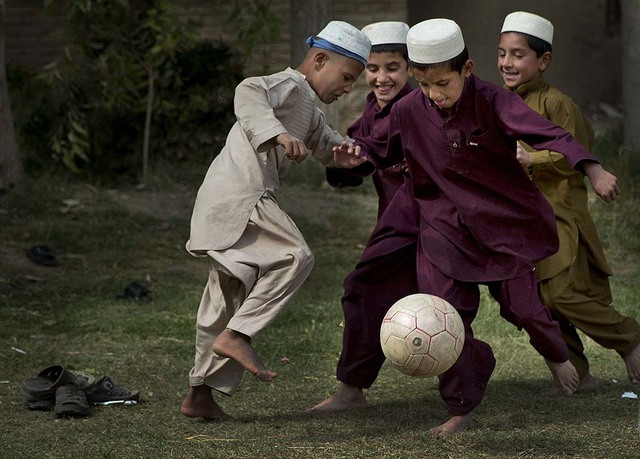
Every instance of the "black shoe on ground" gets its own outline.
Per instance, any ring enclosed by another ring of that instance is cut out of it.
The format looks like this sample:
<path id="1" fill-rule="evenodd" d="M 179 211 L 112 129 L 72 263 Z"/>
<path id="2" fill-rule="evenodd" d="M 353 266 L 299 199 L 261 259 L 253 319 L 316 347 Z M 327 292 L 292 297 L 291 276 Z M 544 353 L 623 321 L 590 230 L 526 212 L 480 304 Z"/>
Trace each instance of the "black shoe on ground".
<path id="1" fill-rule="evenodd" d="M 84 388 L 84 392 L 90 405 L 134 404 L 136 404 L 140 398 L 139 392 L 132 392 L 114 383 L 109 376 L 104 376 L 92 384 Z"/>
<path id="2" fill-rule="evenodd" d="M 52 251 L 48 246 L 44 245 L 37 245 L 32 247 L 27 251 L 26 255 L 34 264 L 44 266 L 58 266 L 58 261 Z"/>

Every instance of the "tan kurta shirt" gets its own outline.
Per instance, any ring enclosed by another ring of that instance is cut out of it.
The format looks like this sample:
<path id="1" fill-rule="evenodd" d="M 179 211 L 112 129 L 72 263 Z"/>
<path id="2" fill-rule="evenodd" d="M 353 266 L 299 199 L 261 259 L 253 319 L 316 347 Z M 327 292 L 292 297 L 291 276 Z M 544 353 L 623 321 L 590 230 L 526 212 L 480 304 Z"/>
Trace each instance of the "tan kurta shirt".
<path id="1" fill-rule="evenodd" d="M 588 197 L 583 175 L 570 167 L 563 155 L 549 150 L 533 151 L 527 146 L 533 161 L 532 178 L 551 204 L 555 213 L 560 243 L 558 252 L 550 257 L 541 261 L 538 266 L 538 280 L 551 278 L 575 262 L 580 238 L 587 247 L 591 264 L 599 269 L 605 274 L 610 275 L 611 269 L 606 261 L 596 229 L 588 210 Z M 568 96 L 546 83 L 542 76 L 518 87 L 516 91 L 531 108 L 570 133 L 588 149 L 591 149 L 594 135 L 591 125 L 578 106 Z"/>
<path id="2" fill-rule="evenodd" d="M 224 148 L 212 163 L 197 194 L 191 221 L 191 233 L 187 248 L 190 252 L 201 253 L 211 250 L 223 250 L 233 245 L 243 233 L 256 203 L 264 195 L 279 189 L 281 178 L 291 165 L 291 161 L 285 158 L 284 148 L 276 144 L 274 138 L 282 133 L 288 133 L 304 141 L 311 154 L 325 165 L 330 165 L 333 159 L 332 147 L 345 139 L 326 124 L 324 115 L 315 103 L 316 96 L 302 73 L 290 68 L 272 75 L 248 78 L 238 85 L 235 92 L 234 105 L 237 121 L 230 130 Z"/>

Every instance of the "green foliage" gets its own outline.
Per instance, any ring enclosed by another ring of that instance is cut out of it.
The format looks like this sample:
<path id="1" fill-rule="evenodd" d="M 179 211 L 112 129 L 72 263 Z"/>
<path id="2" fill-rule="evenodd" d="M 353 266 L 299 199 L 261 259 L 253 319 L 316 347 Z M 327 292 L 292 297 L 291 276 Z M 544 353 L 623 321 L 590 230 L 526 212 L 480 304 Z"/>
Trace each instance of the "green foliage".
<path id="1" fill-rule="evenodd" d="M 8 65 L 7 70 L 7 81 L 11 96 L 11 103 L 17 138 L 20 143 L 21 156 L 26 170 L 31 171 L 45 168 L 51 165 L 51 157 L 40 152 L 49 152 L 51 148 L 49 134 L 53 128 L 55 115 L 50 88 L 45 82 L 36 78 L 35 72 L 24 67 Z"/>
<path id="2" fill-rule="evenodd" d="M 181 83 L 176 63 L 176 54 L 189 45 L 193 39 L 187 31 L 183 31 L 171 16 L 165 1 L 148 0 L 132 3 L 101 0 L 74 0 L 69 3 L 64 31 L 70 43 L 62 60 L 48 67 L 42 77 L 51 87 L 57 114 L 57 122 L 51 136 L 51 144 L 53 155 L 75 172 L 86 170 L 94 174 L 106 172 L 110 174 L 132 170 L 131 158 L 136 151 L 140 151 L 140 140 L 151 74 L 158 92 L 155 104 L 158 117 L 167 116 L 163 111 Z M 163 91 L 170 97 L 163 98 Z"/>
<path id="3" fill-rule="evenodd" d="M 199 40 L 193 24 L 180 24 L 168 0 L 65 0 L 66 19 L 62 32 L 64 42 L 69 43 L 63 55 L 38 75 L 24 69 L 9 68 L 9 83 L 18 137 L 28 171 L 49 170 L 56 164 L 96 182 L 130 180 L 146 170 L 146 134 L 150 132 L 148 148 L 152 162 L 186 160 L 197 163 L 208 163 L 220 149 L 234 120 L 233 107 L 234 90 L 243 77 L 243 64 L 256 46 L 277 39 L 283 21 L 271 11 L 269 0 L 236 1 L 226 9 L 240 52 L 235 52 L 225 43 Z M 43 0 L 44 6 L 52 6 L 63 0 Z M 219 3 L 212 0 L 212 8 Z"/>
<path id="4" fill-rule="evenodd" d="M 234 88 L 242 78 L 242 59 L 225 44 L 199 41 L 192 26 L 180 25 L 167 0 L 141 0 L 136 2 L 108 0 L 72 0 L 68 3 L 64 34 L 68 43 L 63 56 L 37 76 L 20 71 L 15 72 L 11 87 L 17 106 L 16 117 L 19 137 L 29 157 L 38 158 L 30 164 L 47 167 L 51 156 L 73 172 L 86 174 L 92 180 L 113 180 L 139 175 L 148 100 L 152 98 L 150 151 L 154 159 L 185 159 L 208 162 L 219 147 L 234 118 L 232 108 Z"/>
<path id="5" fill-rule="evenodd" d="M 233 109 L 233 100 L 235 88 L 243 77 L 242 73 L 243 67 L 241 58 L 222 42 L 215 44 L 208 41 L 198 41 L 188 49 L 178 55 L 178 65 L 182 78 L 182 87 L 180 93 L 176 95 L 173 115 L 155 119 L 156 129 L 167 133 L 164 145 L 155 147 L 172 151 L 181 159 L 189 158 L 209 162 L 223 143 L 229 128 L 235 120 Z"/>

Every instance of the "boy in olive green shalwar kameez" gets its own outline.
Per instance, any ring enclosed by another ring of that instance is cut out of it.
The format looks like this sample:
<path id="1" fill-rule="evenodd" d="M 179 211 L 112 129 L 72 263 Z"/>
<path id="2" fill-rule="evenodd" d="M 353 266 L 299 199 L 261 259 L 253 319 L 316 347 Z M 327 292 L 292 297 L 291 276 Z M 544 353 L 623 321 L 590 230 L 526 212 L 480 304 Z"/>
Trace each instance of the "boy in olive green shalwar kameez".
<path id="1" fill-rule="evenodd" d="M 527 146 L 519 148 L 520 163 L 529 168 L 532 179 L 550 202 L 555 212 L 560 245 L 557 253 L 541 261 L 537 267 L 541 299 L 559 322 L 563 337 L 569 349 L 570 360 L 576 368 L 581 379 L 579 390 L 593 390 L 596 382 L 589 371 L 589 363 L 577 330 L 581 331 L 603 347 L 615 350 L 623 357 L 632 383 L 640 383 L 640 326 L 635 319 L 621 315 L 612 305 L 612 297 L 608 279 L 612 272 L 607 262 L 593 221 L 588 210 L 587 190 L 582 175 L 570 167 L 563 155 L 549 150 L 533 151 Z M 569 97 L 544 81 L 543 73 L 550 64 L 553 24 L 539 16 L 522 11 L 509 14 L 505 19 L 500 37 L 498 67 L 507 88 L 519 94 L 530 107 L 569 132 L 590 151 L 594 135 L 592 127 L 580 109 Z"/>

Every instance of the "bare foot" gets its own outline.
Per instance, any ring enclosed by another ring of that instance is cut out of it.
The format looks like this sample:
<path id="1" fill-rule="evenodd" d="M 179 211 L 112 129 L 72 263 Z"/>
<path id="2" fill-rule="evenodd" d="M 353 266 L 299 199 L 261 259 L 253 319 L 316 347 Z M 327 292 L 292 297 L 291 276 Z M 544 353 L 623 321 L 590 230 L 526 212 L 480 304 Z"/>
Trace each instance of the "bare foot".
<path id="1" fill-rule="evenodd" d="M 552 373 L 555 383 L 560 391 L 564 395 L 572 395 L 578 388 L 580 381 L 579 377 L 575 368 L 568 360 L 560 363 L 551 361 L 547 359 L 544 360 Z"/>
<path id="2" fill-rule="evenodd" d="M 190 387 L 187 395 L 183 401 L 181 407 L 182 414 L 189 417 L 194 417 L 212 420 L 220 420 L 231 419 L 214 400 L 212 395 L 211 388 L 205 385 Z"/>
<path id="3" fill-rule="evenodd" d="M 341 382 L 338 387 L 336 393 L 332 396 L 305 411 L 312 412 L 334 412 L 363 407 L 367 405 L 362 388 L 345 384 Z"/>
<path id="4" fill-rule="evenodd" d="M 632 384 L 640 384 L 640 344 L 638 344 L 632 351 L 623 357 L 628 371 L 629 379 Z"/>
<path id="5" fill-rule="evenodd" d="M 576 393 L 592 392 L 596 390 L 596 381 L 594 377 L 589 373 L 581 379 L 576 390 Z M 543 395 L 550 396 L 560 396 L 564 394 L 559 386 L 555 382 L 552 386 L 548 388 L 543 391 Z"/>
<path id="6" fill-rule="evenodd" d="M 213 351 L 220 356 L 234 359 L 239 363 L 248 371 L 258 378 L 261 382 L 271 382 L 278 374 L 266 368 L 251 345 L 250 340 L 247 336 L 230 329 L 224 329 L 213 342 Z"/>
<path id="7" fill-rule="evenodd" d="M 433 435 L 439 437 L 445 437 L 450 436 L 456 433 L 462 432 L 469 429 L 473 427 L 473 420 L 470 414 L 460 416 L 454 416 L 444 423 L 438 426 L 433 427 L 428 431 Z"/>

